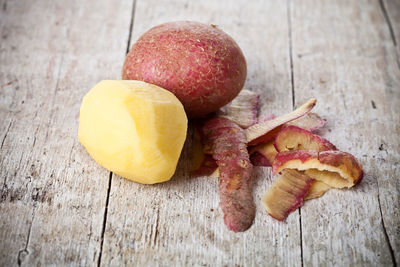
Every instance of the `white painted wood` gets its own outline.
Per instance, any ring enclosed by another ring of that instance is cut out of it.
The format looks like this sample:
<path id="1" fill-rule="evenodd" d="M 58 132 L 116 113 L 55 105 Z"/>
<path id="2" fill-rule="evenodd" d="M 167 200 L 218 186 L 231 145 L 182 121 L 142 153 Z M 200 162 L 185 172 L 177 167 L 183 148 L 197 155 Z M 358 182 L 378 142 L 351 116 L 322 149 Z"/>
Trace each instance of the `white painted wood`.
<path id="1" fill-rule="evenodd" d="M 257 209 L 255 224 L 246 232 L 235 234 L 226 230 L 218 203 L 217 178 L 190 178 L 189 173 L 191 142 L 187 142 L 176 174 L 170 182 L 151 186 L 139 185 L 113 175 L 107 214 L 107 222 L 102 246 L 102 233 L 107 195 L 109 173 L 94 162 L 76 139 L 80 101 L 84 94 L 100 79 L 119 79 L 128 40 L 133 1 L 50 1 L 0 1 L 0 265 L 97 265 L 102 248 L 101 265 L 225 265 L 300 266 L 321 265 L 392 265 L 391 246 L 396 262 L 400 263 L 399 198 L 400 71 L 398 63 L 399 45 L 395 47 L 379 1 L 289 1 L 291 32 L 289 36 L 287 1 L 231 1 L 139 0 L 136 7 L 131 43 L 149 28 L 166 21 L 187 19 L 216 24 L 231 35 L 242 47 L 248 63 L 247 88 L 261 93 L 262 112 L 279 115 L 292 110 L 290 48 L 292 43 L 295 102 L 300 104 L 313 95 L 320 100 L 315 110 L 328 120 L 327 129 L 320 132 L 341 149 L 352 153 L 359 158 L 366 172 L 365 180 L 353 190 L 331 190 L 321 198 L 309 201 L 301 209 L 301 223 L 297 212 L 290 215 L 286 223 L 278 222 L 267 215 L 259 201 L 271 182 L 270 169 L 256 167 L 254 193 Z M 383 0 L 395 37 L 399 43 L 399 5 L 397 0 Z"/>
<path id="2" fill-rule="evenodd" d="M 321 198 L 310 201 L 301 209 L 304 266 L 313 266 L 323 264 L 337 266 L 369 265 L 373 266 L 393 264 L 390 249 L 391 245 L 398 264 L 399 260 L 400 221 L 399 206 L 399 159 L 400 70 L 396 63 L 395 49 L 378 1 L 363 1 L 362 4 L 355 1 L 335 1 L 323 2 L 315 0 L 292 2 L 291 12 L 295 98 L 298 105 L 310 97 L 316 97 L 319 102 L 315 110 L 328 120 L 327 129 L 323 134 L 340 149 L 354 154 L 364 166 L 365 176 L 360 185 L 350 190 L 331 190 Z M 385 230 L 389 238 L 390 246 L 385 236 Z M 381 218 L 381 211 L 383 215 L 384 229 Z"/>
<path id="3" fill-rule="evenodd" d="M 296 212 L 285 223 L 280 223 L 268 216 L 260 203 L 261 197 L 271 182 L 270 170 L 258 168 L 255 172 L 255 197 L 257 212 L 254 224 L 248 231 L 236 234 L 228 231 L 223 223 L 223 216 L 218 204 L 218 180 L 210 177 L 191 178 L 188 173 L 191 143 L 187 142 L 176 174 L 170 182 L 151 186 L 136 184 L 116 176 L 113 177 L 104 242 L 102 262 L 105 266 L 122 264 L 143 266 L 166 265 L 186 266 L 199 265 L 231 266 L 236 265 L 266 265 L 301 266 L 299 220 Z M 132 43 L 143 33 L 151 27 L 164 22 L 175 20 L 194 20 L 217 25 L 232 36 L 242 48 L 247 59 L 248 67 L 248 76 L 246 87 L 262 94 L 262 108 L 265 113 L 272 112 L 279 114 L 290 111 L 292 107 L 286 3 L 281 1 L 234 1 L 147 1 L 137 1 L 133 28 Z"/>
<path id="4" fill-rule="evenodd" d="M 76 139 L 80 102 L 84 94 L 100 79 L 116 79 L 120 77 L 120 70 L 125 53 L 130 23 L 132 1 L 120 1 L 118 5 L 111 1 L 11 1 L 1 0 L 0 5 L 0 108 L 0 167 L 1 196 L 0 201 L 0 266 L 25 265 L 96 265 L 99 257 L 100 243 L 109 173 L 94 163 Z"/>
<path id="5" fill-rule="evenodd" d="M 400 43 L 399 45 L 400 39 L 400 1 L 396 0 L 380 0 L 382 12 L 383 12 L 387 23 L 387 29 L 389 30 L 392 40 L 395 45 L 397 49 L 397 63 L 400 69 Z"/>

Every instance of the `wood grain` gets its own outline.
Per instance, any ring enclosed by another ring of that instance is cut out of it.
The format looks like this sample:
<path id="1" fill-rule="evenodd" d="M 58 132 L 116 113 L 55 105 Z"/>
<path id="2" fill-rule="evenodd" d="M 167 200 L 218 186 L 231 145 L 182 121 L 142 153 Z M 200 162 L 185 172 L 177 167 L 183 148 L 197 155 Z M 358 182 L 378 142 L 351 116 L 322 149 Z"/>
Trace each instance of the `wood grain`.
<path id="1" fill-rule="evenodd" d="M 400 39 L 400 1 L 396 0 L 380 0 L 380 3 L 383 14 L 386 21 L 386 25 L 388 30 L 389 30 L 390 36 L 393 42 L 397 49 L 397 62 L 400 69 L 400 61 L 399 57 L 400 53 L 400 43 L 399 45 Z"/>
<path id="2" fill-rule="evenodd" d="M 0 0 L 0 266 L 33 265 L 133 265 L 138 266 L 181 265 L 318 266 L 390 266 L 400 262 L 400 167 L 400 48 L 400 8 L 398 0 L 327 1 L 309 0 L 300 1 L 246 0 L 230 1 L 149 0 L 99 1 Z M 109 173 L 94 162 L 77 140 L 79 108 L 82 97 L 94 84 L 103 79 L 119 79 L 127 46 L 152 26 L 171 20 L 194 20 L 216 25 L 231 35 L 242 48 L 248 63 L 247 89 L 261 93 L 261 113 L 284 114 L 311 97 L 318 97 L 316 111 L 328 120 L 328 125 L 320 133 L 344 151 L 352 152 L 364 166 L 365 180 L 356 188 L 349 190 L 331 190 L 321 198 L 309 201 L 299 211 L 290 215 L 286 223 L 278 222 L 267 215 L 260 203 L 261 198 L 273 179 L 269 168 L 255 168 L 254 197 L 257 211 L 254 225 L 244 233 L 234 234 L 226 229 L 218 202 L 217 179 L 209 177 L 190 178 L 191 129 L 176 174 L 170 182 L 151 186 L 139 185 Z"/>
<path id="3" fill-rule="evenodd" d="M 116 5 L 110 1 L 34 1 L 2 1 L 1 5 L 0 82 L 1 86 L 0 95 L 1 176 L 0 227 L 0 266 L 21 265 L 57 264 L 94 265 L 98 261 L 109 173 L 94 163 L 77 141 L 77 129 L 80 101 L 89 88 L 101 79 L 119 78 L 121 63 L 124 57 L 129 30 L 132 1 L 124 1 Z"/>
<path id="4" fill-rule="evenodd" d="M 395 61 L 395 50 L 383 15 L 377 1 L 364 1 L 362 5 L 355 1 L 337 1 L 326 3 L 311 1 L 294 2 L 291 10 L 294 84 L 296 103 L 300 104 L 310 97 L 318 98 L 317 112 L 328 119 L 328 128 L 324 135 L 342 150 L 350 152 L 360 159 L 365 171 L 365 177 L 361 184 L 352 190 L 332 190 L 319 199 L 308 201 L 301 211 L 304 255 L 304 265 L 311 266 L 321 264 L 345 266 L 362 265 L 390 265 L 399 262 L 399 227 L 400 223 L 399 210 L 399 155 L 400 73 Z"/>
<path id="5" fill-rule="evenodd" d="M 154 186 L 139 185 L 116 176 L 113 177 L 103 251 L 102 265 L 116 265 L 121 263 L 129 265 L 217 265 L 274 265 L 301 266 L 300 237 L 298 218 L 296 213 L 288 219 L 287 223 L 280 223 L 268 216 L 260 204 L 261 196 L 272 181 L 269 169 L 256 169 L 255 176 L 254 197 L 257 205 L 256 218 L 253 226 L 247 232 L 236 234 L 228 231 L 223 223 L 223 215 L 218 205 L 218 181 L 210 177 L 192 178 L 188 175 L 191 143 L 189 138 L 183 153 L 178 170 L 172 181 Z M 137 1 L 132 37 L 132 43 L 144 32 L 153 26 L 170 20 L 195 20 L 210 24 L 215 24 L 232 36 L 242 48 L 248 63 L 248 78 L 245 87 L 261 93 L 263 112 L 283 113 L 292 110 L 286 2 L 278 1 L 236 1 L 233 5 L 231 1 L 174 1 L 169 2 L 157 1 Z"/>

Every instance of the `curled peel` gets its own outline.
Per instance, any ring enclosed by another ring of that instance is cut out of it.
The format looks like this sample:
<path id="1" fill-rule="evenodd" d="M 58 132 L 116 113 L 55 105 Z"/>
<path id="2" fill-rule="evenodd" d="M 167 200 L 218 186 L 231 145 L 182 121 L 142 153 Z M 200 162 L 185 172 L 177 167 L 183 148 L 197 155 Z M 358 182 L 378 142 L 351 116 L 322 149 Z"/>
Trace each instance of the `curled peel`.
<path id="1" fill-rule="evenodd" d="M 331 188 L 330 186 L 320 181 L 314 181 L 311 186 L 307 192 L 306 197 L 305 195 L 304 200 L 307 200 L 321 197 L 323 194 Z"/>
<path id="2" fill-rule="evenodd" d="M 255 216 L 255 207 L 252 194 L 252 171 L 253 167 L 250 162 L 249 158 L 244 130 L 235 123 L 227 118 L 213 118 L 206 122 L 202 128 L 206 143 L 210 148 L 212 155 L 218 166 L 219 178 L 220 205 L 224 214 L 224 222 L 228 229 L 235 232 L 241 232 L 247 230 L 251 225 Z"/>
<path id="3" fill-rule="evenodd" d="M 322 119 L 319 115 L 315 113 L 309 112 L 303 116 L 290 122 L 286 123 L 287 126 L 291 125 L 295 126 L 311 131 L 315 131 L 323 127 L 326 123 L 326 119 Z"/>
<path id="4" fill-rule="evenodd" d="M 311 99 L 297 109 L 289 113 L 282 116 L 277 117 L 273 119 L 261 122 L 253 125 L 246 129 L 245 134 L 246 132 L 246 138 L 249 145 L 255 145 L 269 141 L 274 139 L 279 132 L 280 128 L 282 125 L 298 118 L 308 113 L 316 104 L 316 99 Z"/>
<path id="5" fill-rule="evenodd" d="M 274 143 L 275 142 L 271 141 L 266 143 L 255 146 L 250 149 L 250 159 L 253 165 L 258 166 L 262 166 L 271 167 L 273 163 L 275 158 L 278 153 L 275 148 Z"/>
<path id="6" fill-rule="evenodd" d="M 229 119 L 237 124 L 243 128 L 247 128 L 256 123 L 257 121 L 257 111 L 259 99 L 259 95 L 251 91 L 244 89 L 239 94 L 232 102 L 222 108 L 217 114 L 217 116 L 222 117 Z"/>
<path id="7" fill-rule="evenodd" d="M 200 165 L 195 169 L 191 171 L 191 175 L 196 176 L 210 176 L 216 171 L 218 167 L 215 160 L 213 159 L 211 155 L 204 155 L 204 157 Z"/>
<path id="8" fill-rule="evenodd" d="M 300 171 L 304 171 L 304 174 L 316 180 L 323 182 L 328 185 L 335 188 L 349 188 L 355 185 L 361 181 L 363 176 L 362 168 L 354 156 L 348 153 L 339 151 L 326 151 L 320 152 L 313 150 L 298 150 L 294 151 L 278 152 L 272 167 L 274 175 L 285 169 L 295 169 Z"/>
<path id="9" fill-rule="evenodd" d="M 291 125 L 283 128 L 279 133 L 275 139 L 274 144 L 276 150 L 280 152 L 284 151 L 297 150 L 315 150 L 319 151 L 334 150 L 338 150 L 335 146 L 327 140 L 319 136 L 314 134 L 310 131 L 301 128 L 293 125 Z"/>
<path id="10" fill-rule="evenodd" d="M 269 114 L 264 114 L 259 116 L 257 120 L 257 123 L 259 123 L 271 120 L 275 118 L 275 115 L 271 113 L 267 113 Z"/>
<path id="11" fill-rule="evenodd" d="M 284 220 L 291 212 L 295 210 L 302 205 L 304 196 L 306 195 L 314 180 L 308 176 L 302 173 L 295 170 L 285 169 L 287 170 L 283 170 L 281 176 L 279 176 L 269 188 L 263 198 L 262 203 L 269 215 L 280 221 Z"/>
<path id="12" fill-rule="evenodd" d="M 191 176 L 206 176 L 210 175 L 217 169 L 217 165 L 215 161 L 211 155 L 204 153 L 205 148 L 203 142 L 204 136 L 203 138 L 198 124 L 195 128 L 192 148 L 193 152 L 192 151 L 191 166 Z"/>

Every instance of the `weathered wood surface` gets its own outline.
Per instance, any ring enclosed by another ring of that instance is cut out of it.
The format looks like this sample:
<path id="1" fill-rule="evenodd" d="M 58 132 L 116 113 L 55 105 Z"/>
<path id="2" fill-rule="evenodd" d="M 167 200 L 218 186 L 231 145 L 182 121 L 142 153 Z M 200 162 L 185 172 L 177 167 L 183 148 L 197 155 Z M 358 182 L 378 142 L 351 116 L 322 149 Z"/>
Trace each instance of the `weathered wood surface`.
<path id="1" fill-rule="evenodd" d="M 400 39 L 400 1 L 396 0 L 380 0 L 380 3 L 382 11 L 386 21 L 387 27 L 389 31 L 392 41 L 396 47 L 397 49 L 397 63 L 400 69 L 400 57 L 399 59 L 400 51 L 400 43 L 399 45 Z"/>
<path id="2" fill-rule="evenodd" d="M 363 182 L 352 190 L 332 190 L 323 197 L 309 202 L 301 209 L 303 245 L 303 260 L 305 265 L 316 265 L 322 262 L 331 265 L 351 265 L 355 264 L 382 265 L 391 265 L 395 257 L 399 263 L 400 217 L 399 191 L 400 187 L 399 177 L 400 89 L 400 70 L 395 61 L 395 49 L 383 14 L 377 1 L 363 1 L 362 6 L 355 2 L 335 1 L 325 5 L 320 1 L 309 0 L 300 2 L 293 2 L 291 9 L 291 23 L 295 100 L 299 104 L 310 97 L 315 97 L 319 100 L 317 112 L 328 119 L 328 128 L 323 134 L 340 149 L 354 154 L 364 167 L 365 174 Z"/>
<path id="3" fill-rule="evenodd" d="M 359 265 L 394 265 L 400 261 L 399 167 L 400 99 L 400 66 L 399 62 L 400 6 L 397 0 L 363 1 L 229 1 L 149 0 L 105 1 L 14 1 L 0 0 L 0 178 L 2 183 L 0 203 L 0 265 L 140 265 L 266 265 L 270 266 Z M 313 95 L 318 98 L 317 112 L 328 119 L 328 127 L 321 132 L 341 149 L 355 154 L 364 166 L 366 176 L 361 185 L 351 190 L 332 190 L 320 199 L 308 201 L 301 210 L 290 215 L 286 223 L 277 222 L 267 215 L 258 202 L 272 180 L 269 168 L 256 168 L 254 192 L 257 208 L 255 224 L 246 232 L 235 234 L 226 230 L 218 204 L 217 180 L 213 178 L 193 178 L 189 177 L 190 137 L 185 146 L 176 176 L 169 182 L 153 186 L 136 184 L 111 174 L 94 163 L 76 139 L 80 100 L 85 92 L 100 79 L 118 79 L 127 47 L 149 28 L 163 22 L 184 19 L 216 24 L 231 35 L 242 47 L 248 63 L 247 88 L 261 93 L 262 111 L 283 114 Z"/>
<path id="4" fill-rule="evenodd" d="M 226 264 L 231 265 L 239 264 L 260 265 L 266 264 L 300 266 L 300 232 L 297 213 L 291 216 L 286 224 L 275 221 L 266 215 L 260 203 L 261 197 L 271 181 L 269 170 L 257 170 L 256 175 L 255 196 L 257 207 L 257 215 L 253 226 L 245 233 L 235 234 L 228 231 L 223 223 L 223 215 L 218 206 L 218 180 L 211 178 L 190 178 L 188 160 L 190 156 L 190 143 L 187 144 L 177 173 L 171 182 L 153 186 L 146 186 L 133 183 L 119 177 L 113 176 L 104 241 L 102 264 L 112 265 L 122 262 L 127 264 L 150 265 L 158 264 L 165 265 L 208 265 L 212 263 L 218 266 Z M 267 1 L 236 1 L 234 5 L 229 1 L 178 1 L 138 1 L 135 10 L 132 38 L 132 43 L 145 31 L 151 27 L 166 21 L 177 20 L 194 20 L 218 25 L 235 39 L 242 48 L 247 59 L 249 74 L 246 87 L 262 93 L 263 107 L 268 111 L 283 112 L 291 110 L 291 96 L 288 35 L 286 6 L 285 2 Z"/>
<path id="5" fill-rule="evenodd" d="M 114 79 L 120 77 L 120 69 L 124 58 L 129 31 L 132 1 L 120 1 L 118 5 L 111 1 L 4 1 L 0 3 L 1 32 L 0 55 L 0 91 L 1 167 L 0 171 L 1 187 L 0 210 L 0 266 L 50 264 L 95 265 L 99 258 L 109 172 L 94 164 L 77 140 L 77 130 L 80 101 L 89 88 L 101 79 L 109 78 Z"/>

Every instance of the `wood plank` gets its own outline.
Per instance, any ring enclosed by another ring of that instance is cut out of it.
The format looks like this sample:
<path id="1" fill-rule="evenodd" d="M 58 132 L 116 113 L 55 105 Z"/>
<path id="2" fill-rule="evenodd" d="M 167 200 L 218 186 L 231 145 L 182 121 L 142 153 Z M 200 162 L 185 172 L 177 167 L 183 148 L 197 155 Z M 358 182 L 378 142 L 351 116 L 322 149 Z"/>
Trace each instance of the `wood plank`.
<path id="1" fill-rule="evenodd" d="M 1 31 L 0 56 L 0 134 L 1 138 L 0 165 L 1 196 L 0 207 L 0 266 L 50 264 L 95 265 L 99 257 L 101 235 L 109 173 L 94 163 L 77 140 L 77 130 L 80 102 L 87 90 L 101 79 L 116 79 L 120 77 L 120 68 L 124 57 L 129 30 L 132 1 L 122 1 L 117 5 L 110 1 L 36 1 L 34 5 L 29 1 L 10 1 L 2 0 L 0 4 Z"/>
<path id="2" fill-rule="evenodd" d="M 328 119 L 328 129 L 323 134 L 342 150 L 350 152 L 360 159 L 365 171 L 365 177 L 360 185 L 350 190 L 332 190 L 321 198 L 307 202 L 301 211 L 302 223 L 303 257 L 305 266 L 312 266 L 321 264 L 342 266 L 365 265 L 395 265 L 395 259 L 399 262 L 400 219 L 399 212 L 399 165 L 400 93 L 400 72 L 396 62 L 395 48 L 378 1 L 337 1 L 323 2 L 315 0 L 292 2 L 291 15 L 295 95 L 296 103 L 300 104 L 309 97 L 315 97 L 319 100 L 316 111 Z"/>
<path id="3" fill-rule="evenodd" d="M 189 178 L 190 138 L 187 142 L 176 174 L 172 180 L 166 183 L 150 186 L 140 185 L 113 175 L 104 242 L 102 264 L 107 265 L 192 265 L 274 265 L 301 266 L 300 235 L 299 222 L 297 212 L 290 216 L 286 224 L 278 222 L 267 215 L 260 203 L 261 197 L 272 181 L 269 169 L 258 169 L 254 172 L 256 181 L 254 194 L 257 207 L 255 223 L 247 232 L 235 234 L 228 231 L 223 223 L 223 216 L 218 204 L 217 180 L 212 178 Z M 171 20 L 194 20 L 217 25 L 231 35 L 243 49 L 248 63 L 248 77 L 245 87 L 261 93 L 264 112 L 273 112 L 277 114 L 290 111 L 292 107 L 286 3 L 281 1 L 234 1 L 193 1 L 175 0 L 166 2 L 145 0 L 137 2 L 131 43 L 152 26 Z"/>
<path id="4" fill-rule="evenodd" d="M 382 11 L 384 14 L 387 26 L 390 33 L 391 38 L 397 49 L 397 62 L 400 69 L 400 43 L 399 45 L 400 39 L 400 1 L 396 0 L 380 0 L 381 7 Z"/>

